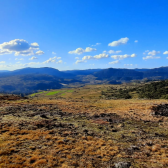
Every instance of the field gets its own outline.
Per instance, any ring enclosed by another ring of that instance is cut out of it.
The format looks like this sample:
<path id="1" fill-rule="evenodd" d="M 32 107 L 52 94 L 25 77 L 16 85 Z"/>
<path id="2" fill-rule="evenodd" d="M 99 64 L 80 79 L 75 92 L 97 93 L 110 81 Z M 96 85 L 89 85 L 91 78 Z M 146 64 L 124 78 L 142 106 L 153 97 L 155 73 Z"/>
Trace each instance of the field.
<path id="1" fill-rule="evenodd" d="M 119 164 L 127 165 L 127 167 L 138 168 L 164 168 L 168 167 L 168 118 L 164 116 L 152 115 L 151 107 L 163 104 L 168 103 L 168 100 L 161 99 L 149 100 L 135 98 L 126 100 L 124 99 L 112 100 L 104 99 L 101 93 L 106 90 L 112 85 L 91 85 L 83 87 L 67 89 L 53 90 L 30 95 L 28 99 L 17 98 L 15 99 L 4 98 L 1 102 L 0 125 L 0 167 L 5 168 L 37 167 L 42 168 L 53 167 L 68 168 L 85 167 L 90 168 L 94 167 L 111 168 L 119 166 Z M 119 88 L 123 86 L 118 85 L 114 86 Z"/>

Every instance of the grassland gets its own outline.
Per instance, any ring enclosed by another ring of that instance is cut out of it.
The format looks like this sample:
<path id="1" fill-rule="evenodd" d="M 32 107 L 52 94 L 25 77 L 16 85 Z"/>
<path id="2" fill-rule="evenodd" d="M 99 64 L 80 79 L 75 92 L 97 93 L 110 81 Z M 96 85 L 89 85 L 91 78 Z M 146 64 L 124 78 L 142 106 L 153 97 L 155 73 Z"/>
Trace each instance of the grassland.
<path id="1" fill-rule="evenodd" d="M 50 91 L 37 93 L 36 96 L 25 99 L 13 100 L 9 101 L 5 100 L 1 101 L 0 126 L 0 167 L 4 168 L 13 167 L 19 168 L 24 167 L 58 167 L 71 168 L 80 167 L 113 168 L 118 162 L 130 163 L 132 168 L 164 168 L 168 167 L 168 118 L 163 116 L 157 116 L 151 115 L 151 107 L 160 104 L 168 103 L 168 100 L 161 99 L 149 100 L 137 99 L 137 98 L 125 100 L 124 99 L 114 100 L 106 100 L 101 97 L 101 92 L 106 90 L 112 85 L 91 85 L 79 88 L 54 90 Z M 125 86 L 116 85 L 112 87 L 120 88 Z"/>

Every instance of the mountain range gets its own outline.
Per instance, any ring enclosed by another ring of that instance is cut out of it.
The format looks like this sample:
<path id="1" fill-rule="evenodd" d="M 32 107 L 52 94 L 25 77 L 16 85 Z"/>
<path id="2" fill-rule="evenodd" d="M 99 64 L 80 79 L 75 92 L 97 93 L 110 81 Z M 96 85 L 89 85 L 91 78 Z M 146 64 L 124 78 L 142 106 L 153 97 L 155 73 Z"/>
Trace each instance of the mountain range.
<path id="1" fill-rule="evenodd" d="M 12 71 L 0 71 L 0 92 L 3 93 L 18 93 L 16 94 L 22 93 L 27 94 L 35 92 L 39 90 L 58 89 L 66 85 L 67 88 L 69 85 L 98 84 L 96 83 L 102 84 L 100 83 L 107 84 L 117 84 L 125 82 L 129 82 L 137 80 L 139 81 L 144 80 L 163 80 L 168 79 L 168 67 L 163 67 L 151 69 L 117 69 L 113 68 L 103 69 L 94 69 L 78 70 L 74 70 L 60 71 L 56 69 L 47 67 L 41 68 L 25 68 Z"/>

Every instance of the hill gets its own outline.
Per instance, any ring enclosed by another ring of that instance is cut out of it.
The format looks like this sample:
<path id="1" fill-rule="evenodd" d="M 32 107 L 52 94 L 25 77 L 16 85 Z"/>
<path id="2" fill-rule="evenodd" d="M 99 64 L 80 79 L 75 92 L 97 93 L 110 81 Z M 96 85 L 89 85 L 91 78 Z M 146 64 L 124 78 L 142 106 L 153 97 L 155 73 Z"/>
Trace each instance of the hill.
<path id="1" fill-rule="evenodd" d="M 64 72 L 76 75 L 76 76 L 79 75 L 89 75 L 94 73 L 97 72 L 101 71 L 103 69 L 88 69 L 84 70 L 72 70 L 62 71 Z"/>
<path id="2" fill-rule="evenodd" d="M 110 69 L 105 69 L 101 71 L 97 72 L 96 71 L 93 75 L 96 77 L 97 77 L 98 80 L 113 80 L 122 81 L 126 81 L 141 79 L 143 78 L 143 72 L 139 72 L 134 70 L 126 69 L 120 69 L 108 68 Z"/>
<path id="3" fill-rule="evenodd" d="M 25 68 L 12 71 L 8 71 L 3 73 L 0 73 L 0 77 L 13 76 L 21 75 L 36 74 L 43 74 L 50 75 L 61 78 L 72 78 L 75 76 L 72 74 L 63 72 L 53 68 L 45 67 L 43 68 Z"/>
<path id="4" fill-rule="evenodd" d="M 1 77 L 0 80 L 0 91 L 1 93 L 5 93 L 20 94 L 20 93 L 25 94 L 29 94 L 35 92 L 36 92 L 39 90 L 56 89 L 58 89 L 62 87 L 62 85 L 60 84 L 62 80 L 53 76 L 47 75 L 36 74 L 33 74 L 29 75 L 21 75 L 6 77 Z"/>

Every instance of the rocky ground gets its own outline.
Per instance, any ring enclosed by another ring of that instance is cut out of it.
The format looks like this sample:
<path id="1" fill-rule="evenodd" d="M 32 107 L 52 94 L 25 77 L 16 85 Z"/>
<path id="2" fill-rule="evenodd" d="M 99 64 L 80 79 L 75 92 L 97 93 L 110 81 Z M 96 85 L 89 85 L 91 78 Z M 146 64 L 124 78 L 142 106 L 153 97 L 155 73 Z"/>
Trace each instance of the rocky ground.
<path id="1" fill-rule="evenodd" d="M 4 168 L 39 167 L 39 168 L 56 167 L 73 168 L 77 167 L 114 168 L 161 168 L 168 167 L 168 124 L 166 100 L 141 100 L 96 100 L 64 98 L 64 99 L 43 98 L 39 99 L 35 98 L 25 99 L 19 97 L 15 99 L 9 96 L 6 98 L 1 95 L 0 110 L 0 167 Z"/>

